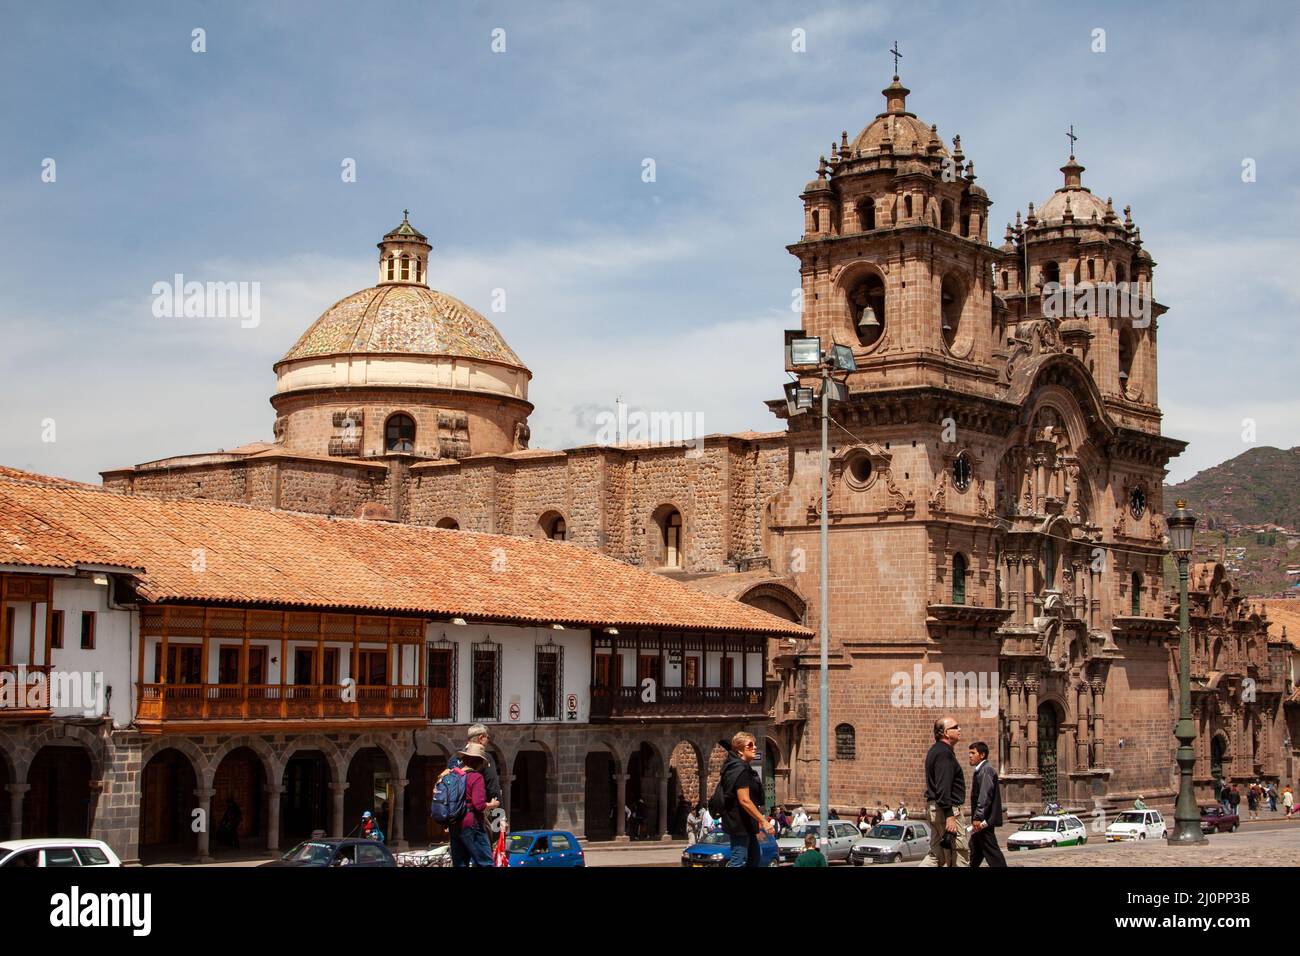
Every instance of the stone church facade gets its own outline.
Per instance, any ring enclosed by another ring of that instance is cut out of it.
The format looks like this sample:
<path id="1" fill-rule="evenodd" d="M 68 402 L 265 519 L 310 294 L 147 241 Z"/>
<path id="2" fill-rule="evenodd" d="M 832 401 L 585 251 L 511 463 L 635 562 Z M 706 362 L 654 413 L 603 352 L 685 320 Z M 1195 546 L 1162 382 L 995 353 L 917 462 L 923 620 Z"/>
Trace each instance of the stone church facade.
<path id="1" fill-rule="evenodd" d="M 1011 811 L 1029 812 L 1052 800 L 1077 807 L 1172 801 L 1177 637 L 1165 600 L 1162 477 L 1185 443 L 1162 435 L 1157 386 L 1157 333 L 1165 309 L 1151 298 L 1154 264 L 1133 221 L 1082 185 L 1083 167 L 1070 155 L 1059 190 L 1010 225 L 1000 246 L 988 241 L 989 199 L 956 137 L 949 146 L 907 107 L 908 90 L 894 76 L 882 111 L 852 140 L 843 132 L 804 189 L 802 234 L 788 249 L 799 263 L 803 326 L 786 334 L 850 346 L 858 369 L 844 376 L 848 398 L 832 402 L 828 500 L 832 741 L 818 739 L 816 642 L 774 642 L 769 651 L 766 768 L 775 796 L 784 802 L 816 801 L 819 749 L 829 748 L 833 804 L 922 803 L 921 760 L 940 712 L 959 717 L 964 739 L 996 746 Z M 103 472 L 105 486 L 136 493 L 230 499 L 275 508 L 566 539 L 817 628 L 820 426 L 816 415 L 789 416 L 783 399 L 767 403 L 781 430 L 710 436 L 694 446 L 589 445 L 560 451 L 529 449 L 529 371 L 486 317 L 426 284 L 429 241 L 405 220 L 379 243 L 380 282 L 331 306 L 276 366 L 274 441 Z M 1090 284 L 1122 288 L 1147 310 L 1061 310 L 1058 288 Z M 1266 624 L 1233 625 L 1250 627 L 1263 648 Z"/>

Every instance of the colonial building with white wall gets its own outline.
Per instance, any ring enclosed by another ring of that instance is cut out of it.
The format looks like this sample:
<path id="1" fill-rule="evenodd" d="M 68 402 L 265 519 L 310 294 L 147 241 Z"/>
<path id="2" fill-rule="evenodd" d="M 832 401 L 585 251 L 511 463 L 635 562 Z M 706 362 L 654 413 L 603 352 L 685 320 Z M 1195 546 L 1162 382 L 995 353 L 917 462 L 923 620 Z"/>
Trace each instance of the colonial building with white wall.
<path id="1" fill-rule="evenodd" d="M 0 784 L 0 832 L 11 836 L 88 835 L 107 840 L 124 860 L 214 854 L 216 825 L 230 806 L 239 807 L 241 846 L 275 850 L 317 830 L 345 834 L 367 808 L 377 812 L 395 846 L 436 840 L 427 815 L 432 782 L 475 721 L 489 725 L 512 827 L 560 826 L 594 838 L 624 836 L 623 805 L 644 802 L 647 836 L 668 832 L 684 778 L 705 780 L 712 746 L 743 727 L 763 736 L 767 706 L 763 685 L 768 640 L 809 636 L 804 627 L 640 570 L 576 545 L 358 519 L 337 519 L 219 502 L 137 496 L 0 468 Z"/>

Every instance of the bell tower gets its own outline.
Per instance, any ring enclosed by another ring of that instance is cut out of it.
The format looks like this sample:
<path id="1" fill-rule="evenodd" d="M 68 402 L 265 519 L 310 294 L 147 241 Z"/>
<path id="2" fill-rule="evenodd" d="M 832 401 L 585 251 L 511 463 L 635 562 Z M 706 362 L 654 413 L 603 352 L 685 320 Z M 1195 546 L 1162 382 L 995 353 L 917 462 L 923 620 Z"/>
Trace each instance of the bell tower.
<path id="1" fill-rule="evenodd" d="M 414 285 L 427 287 L 427 264 L 431 246 L 426 237 L 409 223 L 409 210 L 404 210 L 404 217 L 401 223 L 385 235 L 378 245 L 380 251 L 379 268 L 379 285 Z"/>
<path id="2" fill-rule="evenodd" d="M 908 91 L 896 73 L 884 91 L 885 109 L 851 141 L 846 131 L 820 160 L 816 178 L 804 188 L 804 235 L 787 249 L 800 260 L 803 301 L 803 334 L 852 347 L 859 370 L 849 377 L 849 390 L 926 384 L 993 394 L 994 381 L 989 371 L 994 349 L 992 268 L 999 255 L 987 240 L 988 195 L 975 182 L 974 164 L 963 154 L 959 136 L 945 147 L 935 126 L 926 124 L 907 108 Z"/>

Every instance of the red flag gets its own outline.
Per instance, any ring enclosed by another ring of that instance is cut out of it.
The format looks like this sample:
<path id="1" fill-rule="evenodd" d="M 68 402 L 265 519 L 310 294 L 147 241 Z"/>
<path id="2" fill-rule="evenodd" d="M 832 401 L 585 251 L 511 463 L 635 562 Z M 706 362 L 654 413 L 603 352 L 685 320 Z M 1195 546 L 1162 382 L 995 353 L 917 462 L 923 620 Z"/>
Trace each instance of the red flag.
<path id="1" fill-rule="evenodd" d="M 508 867 L 508 857 L 506 849 L 506 829 L 503 825 L 498 837 L 494 854 L 494 866 L 499 867 Z"/>

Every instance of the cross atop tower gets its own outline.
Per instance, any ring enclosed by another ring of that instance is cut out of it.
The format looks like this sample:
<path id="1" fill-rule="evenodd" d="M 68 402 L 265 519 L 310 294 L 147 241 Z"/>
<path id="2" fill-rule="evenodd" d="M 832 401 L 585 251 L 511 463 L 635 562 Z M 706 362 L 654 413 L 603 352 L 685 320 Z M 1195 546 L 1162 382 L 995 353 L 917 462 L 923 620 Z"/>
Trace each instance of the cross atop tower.
<path id="1" fill-rule="evenodd" d="M 1070 157 L 1074 158 L 1074 144 L 1078 137 L 1073 132 L 1073 125 L 1071 124 L 1069 128 L 1069 132 L 1067 133 L 1067 137 L 1070 141 Z"/>
<path id="2" fill-rule="evenodd" d="M 405 209 L 403 210 L 404 216 L 404 220 L 409 220 L 409 209 Z"/>
<path id="3" fill-rule="evenodd" d="M 894 59 L 894 72 L 896 76 L 899 71 L 898 61 L 902 58 L 902 54 L 899 52 L 897 40 L 895 40 L 893 47 L 890 51 Z"/>

